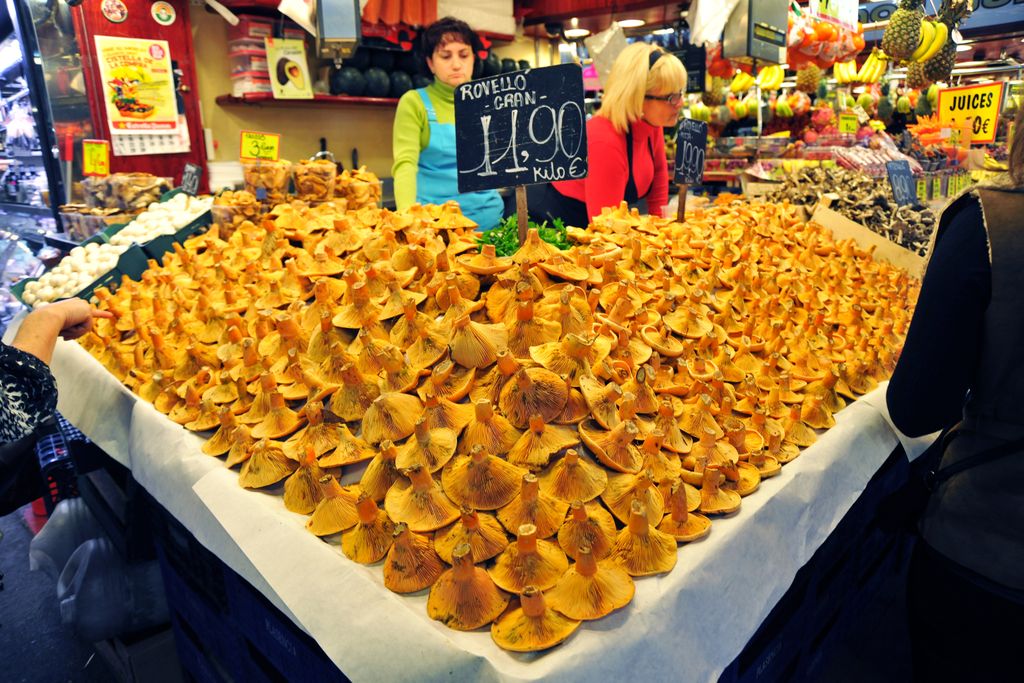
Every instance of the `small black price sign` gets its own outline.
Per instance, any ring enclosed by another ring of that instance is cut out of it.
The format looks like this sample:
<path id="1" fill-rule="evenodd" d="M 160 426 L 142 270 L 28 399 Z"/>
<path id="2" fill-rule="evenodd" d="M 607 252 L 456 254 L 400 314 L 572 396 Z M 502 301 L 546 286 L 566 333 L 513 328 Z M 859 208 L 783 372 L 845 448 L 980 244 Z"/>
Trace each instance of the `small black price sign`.
<path id="1" fill-rule="evenodd" d="M 901 206 L 908 205 L 916 205 L 918 201 L 915 180 L 907 160 L 895 160 L 886 162 L 886 170 L 896 203 Z"/>
<path id="2" fill-rule="evenodd" d="M 586 115 L 584 111 L 582 69 L 573 63 L 525 70 L 472 81 L 458 86 L 455 92 L 455 118 L 457 145 L 458 188 L 460 193 L 581 178 L 587 175 Z"/>
<path id="3" fill-rule="evenodd" d="M 707 123 L 690 119 L 680 119 L 678 128 L 674 176 L 677 182 L 688 185 L 702 182 L 704 171 L 708 129 Z"/>
<path id="4" fill-rule="evenodd" d="M 203 171 L 201 166 L 190 163 L 186 163 L 184 169 L 182 177 L 181 188 L 184 193 L 190 196 L 197 196 Z"/>

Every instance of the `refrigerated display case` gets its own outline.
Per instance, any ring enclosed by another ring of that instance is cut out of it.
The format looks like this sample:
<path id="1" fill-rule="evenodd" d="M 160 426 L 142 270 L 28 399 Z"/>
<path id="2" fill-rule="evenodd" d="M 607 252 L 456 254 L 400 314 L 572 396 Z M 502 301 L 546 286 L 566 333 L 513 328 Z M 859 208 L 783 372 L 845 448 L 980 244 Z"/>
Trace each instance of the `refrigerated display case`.
<path id="1" fill-rule="evenodd" d="M 53 134 L 47 106 L 41 97 L 42 79 L 35 57 L 38 53 L 31 40 L 22 40 L 23 28 L 19 15 L 11 13 L 13 24 L 6 35 L 0 35 L 0 129 L 2 144 L 0 148 L 0 212 L 6 215 L 5 225 L 15 229 L 24 224 L 31 235 L 52 227 L 54 199 L 58 201 L 62 195 L 58 164 L 53 147 Z"/>

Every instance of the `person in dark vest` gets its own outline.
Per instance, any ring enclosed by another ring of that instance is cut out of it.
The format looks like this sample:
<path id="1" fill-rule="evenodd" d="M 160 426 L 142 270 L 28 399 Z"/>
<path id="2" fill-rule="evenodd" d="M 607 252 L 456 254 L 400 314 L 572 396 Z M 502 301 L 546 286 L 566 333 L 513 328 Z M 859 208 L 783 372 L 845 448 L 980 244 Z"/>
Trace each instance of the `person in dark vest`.
<path id="1" fill-rule="evenodd" d="M 1024 111 L 1019 112 L 1010 149 L 1008 179 L 999 185 L 978 186 L 952 201 L 941 215 L 917 305 L 900 359 L 886 393 L 893 424 L 909 436 L 920 436 L 960 422 L 946 439 L 940 463 L 930 478 L 932 491 L 918 526 L 921 536 L 911 559 L 907 590 L 915 681 L 997 681 L 1021 679 L 1017 648 L 1024 629 L 1024 357 L 1024 175 Z"/>

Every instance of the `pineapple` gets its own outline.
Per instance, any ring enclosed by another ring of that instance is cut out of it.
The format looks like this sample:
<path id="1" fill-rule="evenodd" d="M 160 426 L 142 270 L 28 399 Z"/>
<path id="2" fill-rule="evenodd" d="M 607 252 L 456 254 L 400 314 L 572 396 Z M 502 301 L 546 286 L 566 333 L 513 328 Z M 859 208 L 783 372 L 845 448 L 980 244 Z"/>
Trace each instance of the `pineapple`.
<path id="1" fill-rule="evenodd" d="M 910 62 L 907 67 L 906 86 L 913 89 L 921 89 L 928 85 L 930 81 L 925 75 L 924 64 L 915 62 Z"/>
<path id="2" fill-rule="evenodd" d="M 723 93 L 726 83 L 725 79 L 716 76 L 711 79 L 711 88 L 702 93 L 702 100 L 704 104 L 710 107 L 714 107 L 725 103 Z"/>
<path id="3" fill-rule="evenodd" d="M 950 38 L 936 54 L 923 64 L 923 73 L 927 81 L 934 82 L 948 82 L 956 60 L 956 43 Z M 950 36 L 960 23 L 970 12 L 970 3 L 965 0 L 945 0 L 940 8 L 939 19 L 949 27 Z"/>
<path id="4" fill-rule="evenodd" d="M 819 84 L 822 78 L 823 72 L 817 65 L 811 64 L 797 72 L 796 77 L 796 90 L 810 94 L 813 94 L 817 92 Z"/>
<path id="5" fill-rule="evenodd" d="M 923 0 L 900 0 L 899 7 L 890 17 L 889 24 L 884 33 L 881 44 L 882 50 L 893 59 L 901 61 L 908 60 L 913 54 L 917 47 L 920 40 L 921 26 L 924 15 L 922 7 Z"/>

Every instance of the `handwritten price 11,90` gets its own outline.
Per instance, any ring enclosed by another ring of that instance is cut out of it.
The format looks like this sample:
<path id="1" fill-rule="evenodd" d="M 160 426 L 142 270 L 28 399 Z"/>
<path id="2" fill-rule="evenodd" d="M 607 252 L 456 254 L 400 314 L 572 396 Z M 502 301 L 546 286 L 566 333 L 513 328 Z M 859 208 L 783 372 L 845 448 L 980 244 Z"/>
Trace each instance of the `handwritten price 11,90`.
<path id="1" fill-rule="evenodd" d="M 584 114 L 578 103 L 569 101 L 562 104 L 557 110 L 548 105 L 539 105 L 530 112 L 526 125 L 527 143 L 544 148 L 544 152 L 533 160 L 534 164 L 551 164 L 550 168 L 533 167 L 534 177 L 527 182 L 558 180 L 568 177 L 577 177 L 574 170 L 583 139 L 579 132 L 584 124 Z M 494 176 L 499 172 L 494 168 L 504 162 L 511 165 L 501 170 L 510 174 L 524 173 L 532 169 L 522 164 L 529 160 L 529 151 L 518 149 L 520 128 L 520 110 L 514 109 L 509 112 L 508 124 L 509 128 L 508 141 L 503 150 L 492 149 L 492 137 L 500 137 L 491 130 L 497 127 L 492 113 L 480 117 L 483 145 L 483 158 L 479 166 L 459 172 L 481 176 Z M 552 163 L 560 153 L 571 161 L 569 169 Z"/>

